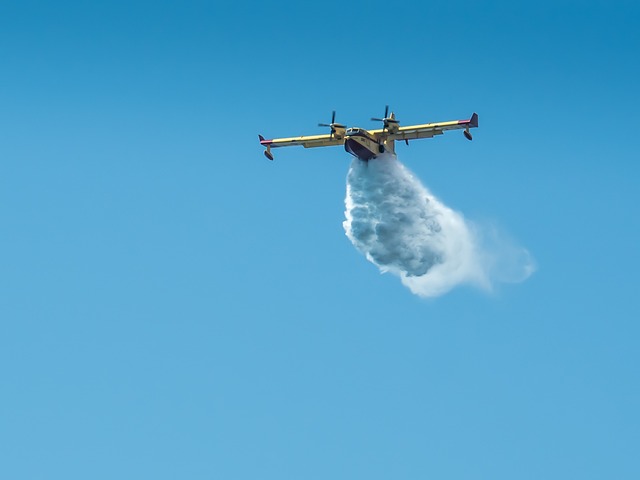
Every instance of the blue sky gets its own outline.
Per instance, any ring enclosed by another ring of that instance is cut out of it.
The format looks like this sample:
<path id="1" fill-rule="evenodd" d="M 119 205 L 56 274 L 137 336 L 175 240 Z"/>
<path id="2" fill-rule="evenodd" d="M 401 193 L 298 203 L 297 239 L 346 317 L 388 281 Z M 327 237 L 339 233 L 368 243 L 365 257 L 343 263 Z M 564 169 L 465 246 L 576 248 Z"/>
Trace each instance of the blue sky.
<path id="1" fill-rule="evenodd" d="M 188 2 L 21 2 L 0 5 L 0 246 L 0 476 L 13 479 L 154 478 L 298 479 L 353 478 L 533 479 L 638 477 L 639 386 L 637 369 L 639 237 L 637 136 L 640 12 L 637 2 L 327 2 L 301 5 L 293 2 L 234 3 Z M 492 296 L 464 286 L 432 301 L 415 297 L 394 277 L 382 274 L 353 248 L 343 232 L 345 181 L 350 159 L 341 149 L 280 149 L 273 164 L 264 158 L 256 137 L 313 134 L 335 109 L 340 122 L 369 128 L 389 103 L 402 123 L 459 119 L 478 111 L 481 125 L 470 143 L 457 132 L 398 148 L 398 156 L 441 200 L 473 221 L 495 222 L 535 256 L 539 270 L 524 284 L 502 286 Z"/>

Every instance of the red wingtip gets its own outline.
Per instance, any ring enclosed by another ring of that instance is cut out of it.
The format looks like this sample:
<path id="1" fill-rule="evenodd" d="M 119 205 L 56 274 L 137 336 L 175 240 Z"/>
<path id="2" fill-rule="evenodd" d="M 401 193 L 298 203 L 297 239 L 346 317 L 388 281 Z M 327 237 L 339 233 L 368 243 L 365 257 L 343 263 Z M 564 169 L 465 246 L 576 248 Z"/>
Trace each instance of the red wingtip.
<path id="1" fill-rule="evenodd" d="M 270 145 L 272 142 L 273 141 L 269 139 L 265 139 L 262 135 L 258 135 L 259 137 L 260 143 L 263 145 Z"/>

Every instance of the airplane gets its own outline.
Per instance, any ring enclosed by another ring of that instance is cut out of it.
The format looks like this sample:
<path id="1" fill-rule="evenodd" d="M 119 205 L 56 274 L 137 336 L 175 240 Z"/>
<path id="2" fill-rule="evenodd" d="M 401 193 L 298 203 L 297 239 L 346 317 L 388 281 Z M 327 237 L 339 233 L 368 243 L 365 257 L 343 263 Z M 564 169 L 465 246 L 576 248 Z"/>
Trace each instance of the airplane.
<path id="1" fill-rule="evenodd" d="M 364 161 L 368 161 L 383 153 L 395 153 L 395 140 L 404 140 L 407 145 L 409 140 L 434 137 L 443 134 L 446 130 L 464 129 L 463 134 L 469 140 L 473 140 L 469 129 L 478 127 L 478 115 L 474 112 L 470 119 L 407 126 L 401 127 L 393 112 L 389 115 L 389 108 L 387 104 L 383 118 L 371 118 L 371 120 L 383 122 L 383 129 L 369 130 L 356 127 L 348 128 L 344 125 L 335 122 L 335 111 L 332 112 L 331 124 L 319 123 L 318 126 L 330 128 L 330 134 L 270 139 L 266 139 L 261 135 L 259 135 L 260 144 L 266 148 L 264 154 L 269 160 L 273 160 L 272 148 L 301 145 L 307 148 L 343 145 L 346 151 L 352 155 Z"/>

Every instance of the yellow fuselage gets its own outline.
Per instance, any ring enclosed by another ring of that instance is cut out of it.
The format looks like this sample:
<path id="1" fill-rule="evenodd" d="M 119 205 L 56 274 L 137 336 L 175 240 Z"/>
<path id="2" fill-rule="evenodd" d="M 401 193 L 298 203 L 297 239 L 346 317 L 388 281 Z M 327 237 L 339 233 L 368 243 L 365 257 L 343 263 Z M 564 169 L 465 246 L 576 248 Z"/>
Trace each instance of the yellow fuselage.
<path id="1" fill-rule="evenodd" d="M 366 130 L 361 128 L 348 128 L 345 133 L 345 150 L 349 153 L 365 161 L 369 160 L 383 153 L 387 152 L 394 153 L 394 141 L 386 139 L 382 141 L 376 139 L 376 137 Z"/>

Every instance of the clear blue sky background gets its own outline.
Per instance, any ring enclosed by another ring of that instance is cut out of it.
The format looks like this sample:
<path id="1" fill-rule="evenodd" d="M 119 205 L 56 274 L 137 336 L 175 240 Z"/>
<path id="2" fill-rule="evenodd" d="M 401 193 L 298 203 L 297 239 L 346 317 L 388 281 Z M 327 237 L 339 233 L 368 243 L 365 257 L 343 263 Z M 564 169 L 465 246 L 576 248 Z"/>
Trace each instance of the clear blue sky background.
<path id="1" fill-rule="evenodd" d="M 0 3 L 0 477 L 10 479 L 216 478 L 225 479 L 563 479 L 640 478 L 639 353 L 639 139 L 640 7 L 636 1 L 440 2 L 150 2 L 28 1 Z M 496 222 L 535 255 L 540 270 L 525 283 L 500 288 L 493 296 L 465 287 L 430 302 L 416 298 L 392 276 L 383 275 L 351 246 L 342 229 L 345 181 L 350 158 L 342 149 L 280 149 L 273 164 L 264 158 L 256 137 L 314 134 L 336 108 L 338 121 L 369 128 L 388 102 L 403 124 L 464 118 L 477 110 L 481 121 L 472 143 L 456 132 L 398 148 L 399 157 L 446 203 L 473 220 Z"/>

